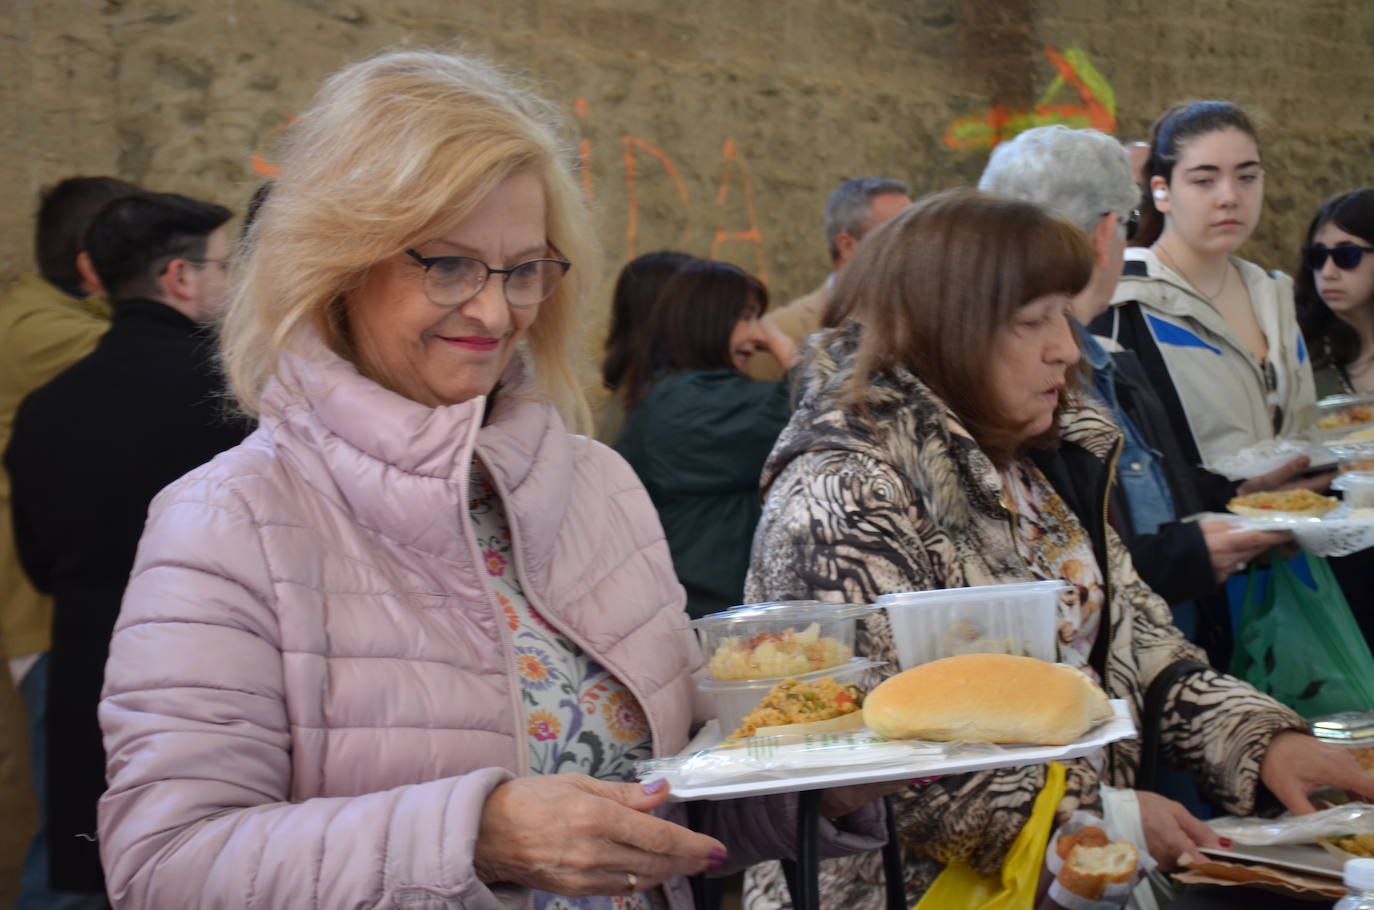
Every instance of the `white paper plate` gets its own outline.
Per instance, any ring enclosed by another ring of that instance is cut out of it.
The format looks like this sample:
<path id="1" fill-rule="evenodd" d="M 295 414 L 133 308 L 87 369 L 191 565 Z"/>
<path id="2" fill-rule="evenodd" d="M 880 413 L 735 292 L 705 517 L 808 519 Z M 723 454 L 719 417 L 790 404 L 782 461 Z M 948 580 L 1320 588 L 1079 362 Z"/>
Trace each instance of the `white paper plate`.
<path id="1" fill-rule="evenodd" d="M 995 753 L 960 757 L 934 756 L 900 767 L 856 768 L 819 773 L 805 772 L 780 778 L 775 771 L 770 776 L 688 787 L 672 772 L 649 774 L 643 780 L 667 779 L 674 800 L 716 800 L 952 774 L 1044 763 L 1052 760 L 1078 758 L 1094 753 L 1113 742 L 1138 736 L 1125 700 L 1112 700 L 1113 717 L 1074 743 L 1064 746 L 1003 746 Z M 686 756 L 718 744 L 724 738 L 711 720 L 679 754 Z"/>

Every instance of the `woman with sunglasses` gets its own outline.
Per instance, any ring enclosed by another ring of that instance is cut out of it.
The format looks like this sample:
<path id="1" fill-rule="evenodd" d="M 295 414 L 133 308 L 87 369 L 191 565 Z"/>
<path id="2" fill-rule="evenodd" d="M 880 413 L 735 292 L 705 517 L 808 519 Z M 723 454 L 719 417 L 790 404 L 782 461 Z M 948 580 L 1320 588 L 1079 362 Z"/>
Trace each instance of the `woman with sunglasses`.
<path id="1" fill-rule="evenodd" d="M 1308 228 L 1296 284 L 1297 312 L 1303 332 L 1311 350 L 1319 395 L 1374 393 L 1374 189 L 1365 187 L 1331 197 L 1322 206 Z"/>
<path id="2" fill-rule="evenodd" d="M 1311 364 L 1293 312 L 1293 282 L 1281 273 L 1268 271 L 1234 255 L 1256 229 L 1263 205 L 1264 171 L 1256 132 L 1246 112 L 1226 101 L 1198 101 L 1169 108 L 1152 126 L 1145 173 L 1149 186 L 1148 203 L 1164 217 L 1163 232 L 1149 249 L 1129 249 L 1111 309 L 1093 324 L 1093 331 L 1136 351 L 1147 373 L 1171 409 L 1175 431 L 1192 463 L 1205 464 L 1277 435 L 1297 435 L 1310 428 L 1316 398 Z"/>
<path id="3" fill-rule="evenodd" d="M 479 62 L 428 51 L 378 56 L 337 73 L 295 125 L 283 171 L 252 229 L 222 331 L 221 356 L 238 404 L 262 418 L 251 438 L 168 487 L 153 504 L 110 650 L 100 711 L 110 784 L 100 804 L 100 846 L 115 907 L 537 907 L 543 910 L 685 910 L 694 904 L 686 876 L 792 853 L 797 799 L 783 796 L 708 804 L 693 831 L 662 785 L 636 783 L 636 760 L 680 751 L 696 723 L 694 677 L 702 665 L 653 505 L 627 464 L 607 448 L 571 432 L 591 422 L 569 362 L 582 331 L 579 311 L 596 278 L 592 228 L 549 106 Z M 821 850 L 872 849 L 881 843 L 881 807 L 854 789 L 822 799 Z"/>

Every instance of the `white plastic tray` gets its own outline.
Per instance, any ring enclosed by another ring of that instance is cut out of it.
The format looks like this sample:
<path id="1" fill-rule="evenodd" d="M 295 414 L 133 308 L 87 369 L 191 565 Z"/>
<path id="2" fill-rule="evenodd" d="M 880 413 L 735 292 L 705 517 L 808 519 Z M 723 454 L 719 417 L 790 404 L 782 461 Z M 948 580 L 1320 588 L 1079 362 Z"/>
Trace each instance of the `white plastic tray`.
<path id="1" fill-rule="evenodd" d="M 1125 700 L 1112 700 L 1113 717 L 1090 731 L 1082 739 L 1066 746 L 1018 745 L 1000 746 L 994 753 L 942 755 L 942 744 L 931 744 L 931 755 L 901 766 L 862 767 L 863 745 L 853 748 L 854 767 L 817 773 L 810 771 L 790 775 L 781 769 L 749 778 L 731 778 L 726 782 L 687 786 L 673 770 L 645 775 L 644 780 L 667 779 L 673 799 L 682 801 L 703 799 L 716 800 L 951 774 L 1043 763 L 1052 760 L 1078 758 L 1094 753 L 1115 741 L 1133 738 L 1138 735 Z M 712 720 L 707 723 L 679 755 L 684 757 L 719 744 L 723 737 Z"/>

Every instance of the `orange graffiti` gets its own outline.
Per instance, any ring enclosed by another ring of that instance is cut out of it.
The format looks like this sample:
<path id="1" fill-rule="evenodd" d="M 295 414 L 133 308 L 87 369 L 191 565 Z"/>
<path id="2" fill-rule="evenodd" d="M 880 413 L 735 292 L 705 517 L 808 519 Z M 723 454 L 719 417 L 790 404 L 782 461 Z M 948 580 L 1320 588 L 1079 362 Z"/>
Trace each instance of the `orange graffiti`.
<path id="1" fill-rule="evenodd" d="M 593 195 L 591 168 L 591 143 L 589 139 L 584 138 L 579 142 L 578 151 L 579 165 L 581 173 L 582 187 L 585 200 L 589 205 L 592 201 Z M 574 112 L 580 118 L 586 118 L 589 111 L 589 105 L 586 99 L 579 97 L 574 101 Z"/>
<path id="2" fill-rule="evenodd" d="M 254 173 L 258 176 L 266 178 L 275 178 L 281 174 L 281 166 L 268 162 L 262 154 L 263 147 L 274 137 L 292 124 L 296 122 L 296 118 L 293 117 L 271 129 L 261 138 L 250 159 L 250 165 Z"/>
<path id="3" fill-rule="evenodd" d="M 714 200 L 716 228 L 711 243 L 711 256 L 715 257 L 725 243 L 739 241 L 754 245 L 757 276 L 763 280 L 767 278 L 762 233 L 749 174 L 734 140 L 725 139 L 722 150 L 722 164 L 717 193 Z M 658 146 L 637 136 L 622 135 L 622 153 L 626 190 L 625 256 L 636 257 L 640 226 L 640 184 L 643 179 L 641 155 L 648 155 L 657 161 L 669 179 L 690 225 L 701 212 L 693 209 L 687 185 L 676 163 Z M 272 128 L 261 137 L 250 156 L 250 166 L 254 174 L 265 179 L 280 176 L 282 167 L 268 159 L 268 148 L 273 138 L 297 120 L 293 118 Z M 591 139 L 581 138 L 577 148 L 582 193 L 589 204 L 595 200 L 592 171 L 594 147 Z M 738 182 L 747 225 L 744 230 L 729 231 L 719 226 L 725 222 L 732 184 Z M 587 98 L 574 98 L 572 109 L 578 119 L 587 119 L 591 112 Z M 680 239 L 684 245 L 691 245 L 686 235 Z"/>
<path id="4" fill-rule="evenodd" d="M 636 254 L 636 244 L 638 232 L 638 213 L 639 205 L 636 181 L 636 149 L 646 152 L 658 159 L 674 182 L 678 195 L 684 206 L 689 204 L 688 192 L 673 162 L 657 147 L 639 138 L 627 135 L 623 137 L 624 147 L 624 160 L 628 203 L 626 236 L 628 257 L 633 259 Z"/>
<path id="5" fill-rule="evenodd" d="M 726 139 L 722 154 L 724 160 L 719 189 L 715 202 L 716 207 L 723 210 L 728 196 L 731 174 L 737 174 L 741 184 L 747 220 L 749 225 L 748 230 L 731 232 L 718 228 L 712 241 L 710 257 L 715 260 L 723 243 L 734 240 L 750 242 L 755 246 L 756 276 L 766 283 L 767 275 L 764 259 L 762 235 L 759 228 L 748 172 L 738 155 L 733 139 Z"/>
<path id="6" fill-rule="evenodd" d="M 1029 128 L 1060 123 L 1075 128 L 1090 127 L 1109 132 L 1115 131 L 1115 95 L 1111 86 L 1078 47 L 1070 47 L 1062 54 L 1047 46 L 1042 50 L 1058 75 L 1030 110 L 1017 110 L 1004 105 L 995 105 L 983 114 L 957 119 L 947 130 L 943 142 L 952 149 L 991 148 Z M 1066 84 L 1078 93 L 1079 104 L 1056 104 L 1051 102 Z"/>

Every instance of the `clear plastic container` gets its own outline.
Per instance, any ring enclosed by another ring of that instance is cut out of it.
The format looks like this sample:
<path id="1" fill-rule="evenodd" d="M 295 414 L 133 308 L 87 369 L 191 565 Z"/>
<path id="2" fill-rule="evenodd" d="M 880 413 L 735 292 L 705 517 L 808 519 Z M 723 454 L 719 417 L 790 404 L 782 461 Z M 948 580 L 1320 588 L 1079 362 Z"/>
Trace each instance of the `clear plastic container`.
<path id="1" fill-rule="evenodd" d="M 1340 745 L 1349 749 L 1356 760 L 1365 770 L 1374 773 L 1374 711 L 1352 711 L 1318 717 L 1310 721 L 1312 734 L 1321 741 Z"/>
<path id="2" fill-rule="evenodd" d="M 1367 508 L 1374 507 L 1374 471 L 1354 471 L 1340 475 L 1344 502 L 1355 508 Z"/>
<path id="3" fill-rule="evenodd" d="M 1322 442 L 1344 440 L 1352 434 L 1374 429 L 1374 395 L 1341 395 L 1324 398 L 1317 402 L 1313 428 L 1309 434 L 1311 439 Z"/>
<path id="4" fill-rule="evenodd" d="M 744 605 L 693 620 L 691 625 L 697 630 L 706 659 L 708 675 L 718 680 L 773 679 L 795 676 L 843 664 L 853 657 L 856 626 L 859 617 L 873 609 L 870 605 L 835 604 L 812 601 L 793 601 Z"/>
<path id="5" fill-rule="evenodd" d="M 1374 440 L 1363 440 L 1365 441 L 1337 442 L 1327 443 L 1325 447 L 1338 459 L 1338 470 L 1342 473 L 1360 471 L 1374 471 Z"/>
<path id="6" fill-rule="evenodd" d="M 1374 910 L 1374 859 L 1366 858 L 1346 860 L 1343 869 L 1343 883 L 1349 892 L 1335 904 L 1333 910 Z"/>
<path id="7" fill-rule="evenodd" d="M 1052 662 L 1056 661 L 1055 620 L 1060 593 L 1071 587 L 1060 580 L 888 594 L 878 598 L 876 606 L 886 608 L 899 663 L 904 670 L 939 658 L 970 653 L 1002 653 L 1031 657 Z"/>
<path id="8" fill-rule="evenodd" d="M 776 684 L 790 678 L 805 682 L 811 682 L 830 676 L 839 684 L 859 684 L 865 671 L 883 664 L 864 658 L 854 658 L 841 665 L 803 674 L 795 674 L 778 678 L 741 680 L 719 680 L 708 677 L 698 680 L 698 688 L 713 702 L 721 733 L 727 737 L 738 728 L 743 717 L 758 706 Z"/>

